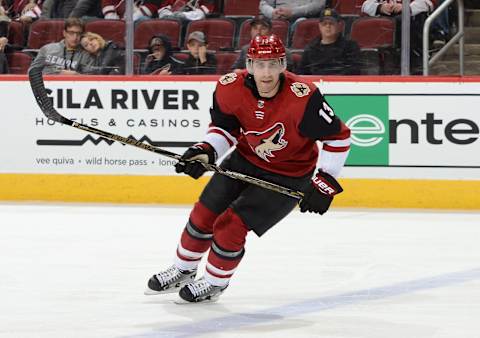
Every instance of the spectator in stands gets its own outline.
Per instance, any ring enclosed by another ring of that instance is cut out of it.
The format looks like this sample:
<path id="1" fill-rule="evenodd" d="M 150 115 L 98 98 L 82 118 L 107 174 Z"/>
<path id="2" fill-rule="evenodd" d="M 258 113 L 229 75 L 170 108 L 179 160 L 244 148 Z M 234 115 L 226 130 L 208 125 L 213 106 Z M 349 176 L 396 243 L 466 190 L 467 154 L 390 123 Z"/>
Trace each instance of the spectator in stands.
<path id="1" fill-rule="evenodd" d="M 81 36 L 84 32 L 84 24 L 82 20 L 77 18 L 69 18 L 65 20 L 63 35 L 65 40 L 55 43 L 51 43 L 44 46 L 39 50 L 38 54 L 32 63 L 30 68 L 37 67 L 41 67 L 43 74 L 66 74 L 71 75 L 81 73 L 82 68 L 87 68 L 93 64 L 94 60 L 92 56 L 81 48 L 80 43 Z"/>
<path id="2" fill-rule="evenodd" d="M 11 4 L 10 15 L 11 17 L 25 24 L 29 24 L 36 20 L 41 16 L 43 0 L 11 0 L 12 6 Z"/>
<path id="3" fill-rule="evenodd" d="M 69 17 L 73 17 L 82 18 L 85 20 L 97 18 L 101 18 L 102 16 L 101 4 L 99 0 L 78 0 L 78 1 L 72 11 L 70 12 Z"/>
<path id="4" fill-rule="evenodd" d="M 294 23 L 298 20 L 302 20 L 306 18 L 318 17 L 319 13 L 325 6 L 326 0 L 261 0 L 259 6 L 260 13 L 271 19 L 283 19 L 288 20 L 292 23 Z"/>
<path id="5" fill-rule="evenodd" d="M 411 74 L 422 74 L 422 64 L 423 28 L 425 20 L 434 8 L 435 0 L 411 0 L 409 6 L 411 15 L 410 36 L 410 46 L 411 52 L 410 56 L 411 62 Z M 400 50 L 401 42 L 401 22 L 402 0 L 366 0 L 362 5 L 362 12 L 370 16 L 386 16 L 395 18 L 396 22 L 396 34 L 395 39 L 397 43 L 397 50 Z M 399 56 L 399 51 L 396 56 Z"/>
<path id="6" fill-rule="evenodd" d="M 431 36 L 432 36 L 432 50 L 438 50 L 445 45 L 449 35 L 450 31 L 449 17 L 449 13 L 450 9 L 446 9 L 433 21 L 432 32 Z M 445 0 L 440 0 L 438 5 L 442 4 Z"/>
<path id="7" fill-rule="evenodd" d="M 142 70 L 142 74 L 149 74 L 153 73 L 161 75 L 180 74 L 183 72 L 184 63 L 172 56 L 172 48 L 171 43 L 168 37 L 164 35 L 159 35 L 152 37 L 149 43 L 149 53 L 145 60 L 145 64 Z"/>
<path id="8" fill-rule="evenodd" d="M 133 11 L 133 17 L 134 21 L 140 21 L 156 17 L 157 10 L 162 6 L 162 4 L 166 0 L 143 0 L 135 3 Z M 103 13 L 105 19 L 109 19 L 113 20 L 124 19 L 125 15 L 125 0 L 101 0 L 102 13 Z"/>
<path id="9" fill-rule="evenodd" d="M 110 19 L 117 20 L 123 18 L 124 18 L 125 11 L 125 7 L 124 0 L 101 0 L 101 6 L 103 15 L 105 19 Z"/>
<path id="10" fill-rule="evenodd" d="M 193 21 L 198 20 L 205 19 L 207 14 L 210 14 L 217 11 L 216 4 L 216 0 L 201 0 L 197 1 L 187 0 L 168 0 L 163 2 L 157 12 L 159 18 L 178 18 L 184 21 Z"/>
<path id="11" fill-rule="evenodd" d="M 297 71 L 299 74 L 314 75 L 360 75 L 360 49 L 356 42 L 344 38 L 341 33 L 340 18 L 338 14 L 334 9 L 326 8 L 321 12 L 319 20 L 319 36 L 312 41 L 305 47 L 300 64 Z"/>
<path id="12" fill-rule="evenodd" d="M 187 47 L 189 51 L 189 56 L 186 60 L 184 66 L 183 73 L 186 74 L 196 75 L 207 74 L 216 74 L 216 59 L 214 54 L 207 52 L 207 45 L 208 45 L 206 37 L 204 33 L 199 31 L 195 31 L 190 33 L 187 40 Z"/>
<path id="13" fill-rule="evenodd" d="M 125 54 L 116 44 L 111 41 L 106 41 L 98 34 L 87 31 L 81 39 L 81 44 L 84 50 L 88 52 L 92 56 L 94 60 L 92 64 L 82 68 L 82 74 L 107 75 L 120 75 L 125 74 Z"/>
<path id="14" fill-rule="evenodd" d="M 186 21 L 190 21 L 204 19 L 206 15 L 218 11 L 215 0 L 144 0 L 135 6 L 133 16 L 135 22 L 158 17 L 159 18 L 178 18 Z M 117 19 L 124 18 L 125 10 L 125 5 L 123 0 L 102 0 L 102 11 L 105 19 Z"/>
<path id="15" fill-rule="evenodd" d="M 250 23 L 250 33 L 251 39 L 258 35 L 272 35 L 272 23 L 270 19 L 263 15 L 259 15 L 252 19 Z M 232 66 L 231 69 L 235 72 L 241 71 L 241 70 L 246 68 L 246 57 L 247 53 L 250 43 L 242 46 L 239 56 Z M 293 70 L 293 62 L 291 52 L 286 48 L 287 66 L 287 70 Z"/>
<path id="16" fill-rule="evenodd" d="M 78 0 L 45 0 L 42 6 L 42 10 L 41 19 L 68 18 L 70 14 L 73 10 L 77 4 Z"/>
<path id="17" fill-rule="evenodd" d="M 11 18 L 9 16 L 10 9 L 11 7 L 10 3 L 5 0 L 0 0 L 0 21 L 3 22 L 10 22 L 11 20 Z"/>
<path id="18" fill-rule="evenodd" d="M 8 43 L 8 38 L 7 40 L 8 33 L 9 21 L 5 20 L 2 21 L 2 19 L 0 16 L 0 74 L 4 74 L 8 73 L 8 64 L 6 55 L 5 50 Z"/>

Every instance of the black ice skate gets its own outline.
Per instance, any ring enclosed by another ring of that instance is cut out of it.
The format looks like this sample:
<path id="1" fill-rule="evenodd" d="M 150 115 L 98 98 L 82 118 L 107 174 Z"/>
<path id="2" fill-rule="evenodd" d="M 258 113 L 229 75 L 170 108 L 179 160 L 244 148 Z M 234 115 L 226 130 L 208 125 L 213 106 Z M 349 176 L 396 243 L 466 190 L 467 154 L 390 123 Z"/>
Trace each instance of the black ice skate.
<path id="1" fill-rule="evenodd" d="M 192 303 L 205 302 L 215 302 L 228 286 L 214 286 L 209 283 L 203 277 L 198 280 L 190 283 L 181 288 L 179 294 L 180 297 L 183 301 Z"/>
<path id="2" fill-rule="evenodd" d="M 144 293 L 147 295 L 153 295 L 167 293 L 171 293 L 178 292 L 179 289 L 188 283 L 192 282 L 196 276 L 196 270 L 179 270 L 174 264 L 166 270 L 154 275 L 149 279 L 147 288 Z"/>

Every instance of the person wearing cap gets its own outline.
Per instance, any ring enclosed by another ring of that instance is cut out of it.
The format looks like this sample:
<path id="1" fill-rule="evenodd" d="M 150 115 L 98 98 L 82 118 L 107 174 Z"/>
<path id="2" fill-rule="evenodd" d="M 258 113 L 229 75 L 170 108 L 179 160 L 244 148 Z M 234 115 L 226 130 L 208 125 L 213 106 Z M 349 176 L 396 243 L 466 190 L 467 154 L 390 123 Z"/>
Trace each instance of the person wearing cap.
<path id="1" fill-rule="evenodd" d="M 262 0 L 259 4 L 259 12 L 270 19 L 284 19 L 294 23 L 300 19 L 317 17 L 320 12 L 326 5 L 326 0 Z"/>
<path id="2" fill-rule="evenodd" d="M 217 62 L 214 54 L 207 52 L 207 46 L 208 44 L 206 36 L 203 32 L 199 31 L 193 31 L 188 35 L 187 42 L 187 47 L 189 52 L 189 56 L 186 60 L 184 66 L 183 73 L 187 75 L 216 74 L 216 66 Z"/>
<path id="3" fill-rule="evenodd" d="M 340 18 L 338 14 L 334 9 L 326 8 L 321 12 L 319 20 L 319 36 L 312 41 L 305 47 L 300 64 L 298 68 L 298 73 L 308 75 L 360 75 L 360 51 L 356 42 L 344 38 L 341 33 Z"/>
<path id="4" fill-rule="evenodd" d="M 152 74 L 152 73 L 161 75 L 182 74 L 184 65 L 183 62 L 173 57 L 172 52 L 172 46 L 168 37 L 160 34 L 152 37 L 149 43 L 149 55 L 146 57 L 144 66 L 141 73 L 144 74 Z"/>
<path id="5" fill-rule="evenodd" d="M 263 15 L 260 15 L 253 18 L 250 22 L 250 35 L 252 40 L 257 36 L 268 35 L 272 34 L 272 23 L 270 19 Z M 246 68 L 246 57 L 247 53 L 250 43 L 242 46 L 239 56 L 233 64 L 231 68 L 231 71 L 238 72 Z M 287 66 L 287 70 L 291 71 L 293 68 L 293 62 L 291 52 L 286 48 Z"/>

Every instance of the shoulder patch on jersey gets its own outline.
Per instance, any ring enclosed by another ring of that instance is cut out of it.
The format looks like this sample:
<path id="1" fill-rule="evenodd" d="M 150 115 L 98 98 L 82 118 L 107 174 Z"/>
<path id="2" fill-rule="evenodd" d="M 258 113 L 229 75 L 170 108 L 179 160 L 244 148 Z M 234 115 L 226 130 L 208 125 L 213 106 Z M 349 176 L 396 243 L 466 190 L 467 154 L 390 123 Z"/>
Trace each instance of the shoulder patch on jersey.
<path id="1" fill-rule="evenodd" d="M 309 86 L 304 83 L 299 82 L 295 82 L 291 84 L 290 88 L 294 94 L 298 97 L 302 97 L 306 96 L 310 93 L 310 89 Z"/>
<path id="2" fill-rule="evenodd" d="M 237 78 L 238 77 L 236 73 L 229 73 L 222 76 L 219 81 L 222 85 L 226 85 L 231 83 L 235 81 Z"/>

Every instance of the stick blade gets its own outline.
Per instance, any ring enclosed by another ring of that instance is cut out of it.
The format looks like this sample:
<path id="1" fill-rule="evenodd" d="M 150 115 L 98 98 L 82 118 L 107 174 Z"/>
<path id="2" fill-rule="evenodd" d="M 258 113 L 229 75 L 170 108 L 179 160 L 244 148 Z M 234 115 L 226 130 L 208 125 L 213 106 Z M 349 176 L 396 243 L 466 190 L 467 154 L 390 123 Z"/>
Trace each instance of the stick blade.
<path id="1" fill-rule="evenodd" d="M 35 98 L 40 108 L 46 117 L 52 120 L 63 124 L 72 125 L 74 122 L 66 118 L 57 112 L 53 106 L 52 101 L 48 96 L 44 84 L 41 67 L 30 68 L 28 73 L 31 87 Z"/>

